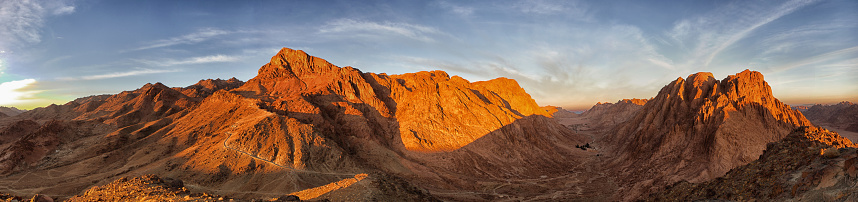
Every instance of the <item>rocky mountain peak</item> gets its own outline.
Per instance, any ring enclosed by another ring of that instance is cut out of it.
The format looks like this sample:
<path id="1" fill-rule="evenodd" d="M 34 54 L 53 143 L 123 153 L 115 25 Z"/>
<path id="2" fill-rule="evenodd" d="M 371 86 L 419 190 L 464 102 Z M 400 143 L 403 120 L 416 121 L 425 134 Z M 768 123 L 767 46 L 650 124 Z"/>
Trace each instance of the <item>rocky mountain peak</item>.
<path id="1" fill-rule="evenodd" d="M 732 100 L 740 100 L 760 103 L 764 105 L 774 101 L 774 97 L 772 94 L 770 86 L 765 81 L 763 76 L 760 72 L 747 70 L 744 71 L 735 75 L 731 75 L 721 81 L 722 85 L 723 94 L 727 95 Z"/>
<path id="2" fill-rule="evenodd" d="M 634 98 L 632 99 L 623 99 L 618 101 L 617 104 L 630 104 L 641 105 L 641 106 L 646 104 L 648 100 L 649 99 L 638 99 Z"/>
<path id="3" fill-rule="evenodd" d="M 269 63 L 259 69 L 259 75 L 265 78 L 288 77 L 295 77 L 302 78 L 310 75 L 314 75 L 333 71 L 339 68 L 331 64 L 323 59 L 308 55 L 308 54 L 301 50 L 295 50 L 283 47 L 276 55 L 272 57 Z"/>
<path id="4" fill-rule="evenodd" d="M 670 182 L 678 180 L 699 181 L 711 179 L 722 175 L 732 168 L 749 163 L 757 158 L 765 148 L 766 143 L 780 140 L 796 127 L 812 125 L 800 112 L 793 110 L 773 97 L 769 85 L 764 81 L 761 72 L 747 70 L 717 81 L 711 73 L 703 72 L 690 75 L 685 79 L 679 78 L 662 88 L 657 96 L 647 102 L 639 113 L 633 118 L 617 127 L 617 131 L 602 141 L 615 143 L 621 148 L 616 150 L 618 158 L 614 159 L 617 168 L 625 168 L 620 174 L 632 179 L 657 179 L 668 176 L 671 178 L 660 182 Z M 638 170 L 636 166 L 642 164 L 664 167 L 663 171 L 651 172 Z M 635 195 L 641 192 L 647 192 L 645 187 L 657 187 L 662 185 L 655 184 L 645 185 L 639 184 L 628 195 Z"/>

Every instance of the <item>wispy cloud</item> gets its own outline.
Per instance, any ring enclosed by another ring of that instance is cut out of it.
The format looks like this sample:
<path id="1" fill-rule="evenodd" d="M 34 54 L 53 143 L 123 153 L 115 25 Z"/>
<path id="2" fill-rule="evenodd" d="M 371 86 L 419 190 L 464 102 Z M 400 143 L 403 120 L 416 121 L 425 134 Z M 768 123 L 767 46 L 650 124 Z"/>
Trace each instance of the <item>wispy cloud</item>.
<path id="1" fill-rule="evenodd" d="M 529 0 L 527 1 L 519 1 L 514 4 L 513 3 L 513 7 L 525 13 L 546 14 L 558 13 L 563 11 L 567 9 L 561 2 L 545 0 Z"/>
<path id="2" fill-rule="evenodd" d="M 29 100 L 35 99 L 35 94 L 42 92 L 37 90 L 29 90 L 28 88 L 36 83 L 36 79 L 26 79 L 22 80 L 19 80 L 1 83 L 0 84 L 0 101 L 0 105 L 5 106 L 9 106 L 23 103 Z"/>
<path id="3" fill-rule="evenodd" d="M 59 80 L 71 81 L 80 80 L 96 80 L 116 78 L 143 75 L 150 74 L 165 73 L 182 71 L 177 69 L 170 70 L 162 69 L 140 69 L 124 72 L 116 72 L 104 74 L 75 77 L 68 77 L 60 78 Z"/>
<path id="4" fill-rule="evenodd" d="M 856 47 L 852 47 L 830 52 L 810 57 L 797 61 L 785 64 L 772 68 L 774 73 L 785 71 L 796 68 L 826 62 L 834 60 L 843 60 L 856 59 L 853 57 L 858 57 L 858 46 L 854 46 Z"/>
<path id="5" fill-rule="evenodd" d="M 74 13 L 75 7 L 69 1 L 53 0 L 42 1 L 30 0 L 9 0 L 7 1 L 0 1 L 0 51 L 9 51 L 20 48 L 29 44 L 37 43 L 41 42 L 41 29 L 44 24 L 45 18 L 52 15 L 65 15 Z"/>
<path id="6" fill-rule="evenodd" d="M 753 3 L 740 2 L 716 9 L 709 13 L 698 17 L 677 21 L 671 31 L 666 34 L 680 48 L 691 51 L 683 57 L 685 66 L 691 66 L 708 67 L 719 54 L 739 41 L 746 38 L 757 29 L 795 11 L 814 3 L 816 1 L 794 0 L 778 5 L 774 8 L 768 8 L 770 5 L 760 5 Z"/>
<path id="7" fill-rule="evenodd" d="M 367 37 L 377 37 L 398 36 L 426 42 L 430 42 L 435 41 L 432 36 L 435 35 L 443 35 L 444 33 L 435 28 L 426 26 L 405 23 L 383 22 L 383 23 L 350 19 L 337 19 L 329 22 L 320 28 L 318 33 L 327 34 L 345 34 L 346 37 L 358 37 L 362 36 Z"/>
<path id="8" fill-rule="evenodd" d="M 139 50 L 143 50 L 157 48 L 167 47 L 176 45 L 187 44 L 192 44 L 199 43 L 204 41 L 209 40 L 215 37 L 228 34 L 232 32 L 214 28 L 204 28 L 206 29 L 201 29 L 196 32 L 180 36 L 167 39 L 159 40 L 151 42 L 141 47 L 134 49 L 135 51 Z"/>
<path id="9" fill-rule="evenodd" d="M 154 66 L 169 66 L 182 65 L 203 64 L 207 63 L 228 62 L 233 62 L 238 61 L 242 58 L 238 56 L 223 55 L 217 54 L 219 55 L 215 55 L 196 57 L 181 59 L 172 59 L 150 60 L 137 60 L 135 61 Z"/>
<path id="10" fill-rule="evenodd" d="M 561 14 L 570 16 L 577 20 L 586 21 L 592 20 L 589 10 L 589 7 L 576 1 L 554 0 L 520 0 L 509 5 L 514 10 L 526 14 L 549 15 Z"/>
<path id="11" fill-rule="evenodd" d="M 759 46 L 765 47 L 764 51 L 759 55 L 767 56 L 765 55 L 788 53 L 797 49 L 797 48 L 808 49 L 812 47 L 825 46 L 830 45 L 831 42 L 821 44 L 819 39 L 830 38 L 831 34 L 843 29 L 856 26 L 854 21 L 834 21 L 827 24 L 813 24 L 801 26 L 785 31 L 768 36 L 759 42 Z"/>
<path id="12" fill-rule="evenodd" d="M 755 19 L 755 22 L 746 27 L 737 33 L 733 35 L 728 37 L 727 39 L 716 46 L 713 52 L 709 54 L 705 61 L 705 65 L 708 66 L 716 55 L 717 55 L 721 52 L 726 48 L 732 45 L 738 41 L 746 37 L 750 33 L 760 27 L 797 10 L 814 2 L 813 1 L 801 0 L 794 0 L 783 4 L 770 13 L 765 14 L 758 19 Z"/>
<path id="13" fill-rule="evenodd" d="M 470 74 L 479 74 L 480 72 L 473 68 L 469 68 L 452 62 L 434 59 L 406 56 L 397 56 L 399 57 L 394 57 L 395 59 L 406 63 L 407 64 L 412 64 L 417 66 L 421 69 L 439 69 L 447 71 L 451 71 Z"/>
<path id="14" fill-rule="evenodd" d="M 472 7 L 458 5 L 445 1 L 440 1 L 439 3 L 438 1 L 438 6 L 453 13 L 463 16 L 467 16 L 471 15 L 474 11 L 474 8 Z"/>

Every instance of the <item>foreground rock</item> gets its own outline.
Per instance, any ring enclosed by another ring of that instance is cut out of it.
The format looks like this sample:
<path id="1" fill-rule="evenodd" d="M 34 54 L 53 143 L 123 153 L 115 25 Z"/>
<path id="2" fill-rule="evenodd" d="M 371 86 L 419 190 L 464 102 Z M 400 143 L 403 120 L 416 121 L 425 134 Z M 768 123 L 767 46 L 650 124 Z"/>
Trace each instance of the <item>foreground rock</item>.
<path id="1" fill-rule="evenodd" d="M 223 198 L 219 196 L 214 196 L 206 194 L 191 194 L 184 186 L 181 180 L 171 179 L 163 179 L 154 175 L 144 175 L 144 176 L 132 178 L 121 178 L 115 181 L 105 185 L 92 187 L 82 194 L 71 198 L 67 201 L 128 201 L 216 201 Z"/>
<path id="2" fill-rule="evenodd" d="M 663 190 L 649 196 L 646 201 L 695 201 L 699 200 L 776 201 L 854 201 L 858 200 L 858 179 L 858 151 L 851 142 L 835 133 L 824 129 L 812 127 L 802 127 L 794 131 L 781 141 L 769 144 L 759 159 L 746 165 L 734 168 L 725 175 L 709 182 L 693 183 L 683 181 L 667 187 Z"/>

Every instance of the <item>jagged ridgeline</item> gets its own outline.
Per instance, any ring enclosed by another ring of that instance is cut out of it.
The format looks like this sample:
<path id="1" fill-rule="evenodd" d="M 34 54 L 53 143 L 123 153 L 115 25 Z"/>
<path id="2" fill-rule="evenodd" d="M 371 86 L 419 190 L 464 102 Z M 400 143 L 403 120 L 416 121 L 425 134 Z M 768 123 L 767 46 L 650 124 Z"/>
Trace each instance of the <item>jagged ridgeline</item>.
<path id="1" fill-rule="evenodd" d="M 75 201 L 210 200 L 231 199 L 239 201 L 262 200 L 405 201 L 628 201 L 639 200 L 756 199 L 771 200 L 812 199 L 820 195 L 835 200 L 849 200 L 858 167 L 854 144 L 837 133 L 813 126 L 803 115 L 776 99 L 761 73 L 748 70 L 718 80 L 710 73 L 700 72 L 668 83 L 651 99 L 623 99 L 614 104 L 600 103 L 580 115 L 553 107 L 540 107 L 515 80 L 504 78 L 475 82 L 437 70 L 395 75 L 365 72 L 352 67 L 339 67 L 299 50 L 283 48 L 248 81 L 208 79 L 186 87 L 169 87 L 160 83 L 146 84 L 137 90 L 80 98 L 63 105 L 54 105 L 0 118 L 0 193 Z M 830 107 L 816 106 L 809 108 L 809 117 L 848 126 L 850 102 Z M 0 195 L 0 199 L 23 199 L 10 195 Z M 802 176 L 792 179 L 775 176 Z"/>

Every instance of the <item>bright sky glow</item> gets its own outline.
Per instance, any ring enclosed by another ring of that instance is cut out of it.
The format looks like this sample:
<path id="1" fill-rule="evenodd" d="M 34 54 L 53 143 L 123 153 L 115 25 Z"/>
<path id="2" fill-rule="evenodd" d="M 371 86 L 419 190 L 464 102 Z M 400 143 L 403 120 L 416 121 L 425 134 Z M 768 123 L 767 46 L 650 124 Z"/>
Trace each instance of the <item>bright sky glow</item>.
<path id="1" fill-rule="evenodd" d="M 23 87 L 0 91 L 0 104 L 29 109 L 54 103 L 61 104 L 79 97 L 133 90 L 147 83 L 161 82 L 169 86 L 186 86 L 207 78 L 230 78 L 249 79 L 282 47 L 300 49 L 340 66 L 352 66 L 367 72 L 403 73 L 440 69 L 473 81 L 504 77 L 515 79 L 541 104 L 584 110 L 597 102 L 612 102 L 625 98 L 649 98 L 670 81 L 699 71 L 712 72 L 718 79 L 749 69 L 762 72 L 778 98 L 789 104 L 829 103 L 858 100 L 858 1 L 847 0 L 733 1 L 571 1 L 533 0 L 509 1 L 202 1 L 0 0 L 0 73 L 0 83 L 12 82 Z"/>
<path id="2" fill-rule="evenodd" d="M 8 82 L 0 83 L 0 100 L 0 106 L 8 106 L 12 105 L 21 104 L 28 101 L 26 99 L 32 99 L 35 93 L 37 92 L 26 90 L 23 89 L 37 82 L 33 79 L 26 79 L 24 80 L 12 81 Z"/>

